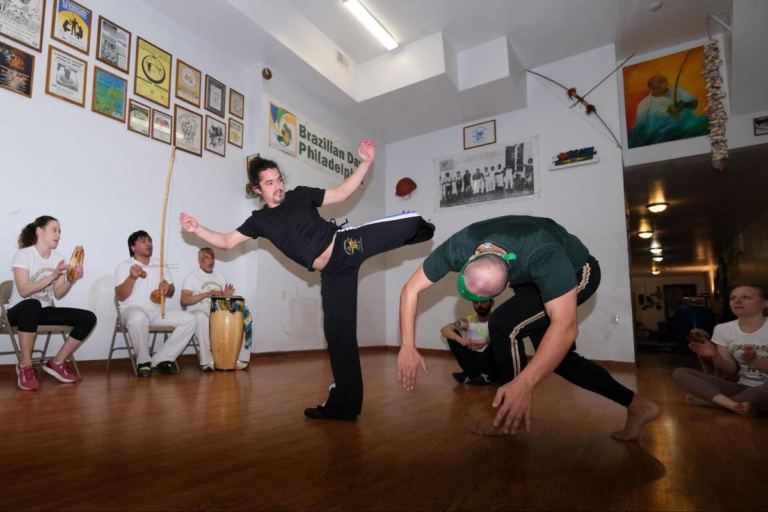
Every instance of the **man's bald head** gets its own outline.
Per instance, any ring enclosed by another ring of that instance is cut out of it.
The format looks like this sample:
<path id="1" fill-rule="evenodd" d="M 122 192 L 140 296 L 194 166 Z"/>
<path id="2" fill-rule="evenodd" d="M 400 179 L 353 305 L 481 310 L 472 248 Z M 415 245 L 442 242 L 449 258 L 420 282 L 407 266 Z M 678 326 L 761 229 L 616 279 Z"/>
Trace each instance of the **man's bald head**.
<path id="1" fill-rule="evenodd" d="M 468 291 L 480 297 L 494 297 L 503 292 L 507 285 L 509 280 L 509 265 L 502 257 L 495 255 L 488 255 L 476 259 L 467 265 L 463 273 L 465 285 Z"/>

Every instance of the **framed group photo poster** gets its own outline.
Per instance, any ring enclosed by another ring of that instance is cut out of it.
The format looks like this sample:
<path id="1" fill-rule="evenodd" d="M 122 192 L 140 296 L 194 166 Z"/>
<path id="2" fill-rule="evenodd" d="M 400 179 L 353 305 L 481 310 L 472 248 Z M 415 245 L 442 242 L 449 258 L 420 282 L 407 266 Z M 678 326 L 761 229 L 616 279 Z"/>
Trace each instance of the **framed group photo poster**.
<path id="1" fill-rule="evenodd" d="M 135 67 L 135 77 L 134 90 L 135 94 L 166 108 L 170 108 L 170 99 L 172 68 L 172 55 L 138 36 Z"/>
<path id="2" fill-rule="evenodd" d="M 125 110 L 127 94 L 127 81 L 96 66 L 94 66 L 94 74 L 92 96 L 92 111 L 119 122 L 125 123 Z"/>
<path id="3" fill-rule="evenodd" d="M 239 148 L 243 148 L 244 125 L 240 122 L 236 121 L 230 117 L 229 120 L 229 135 L 228 139 L 229 143 Z"/>
<path id="4" fill-rule="evenodd" d="M 46 4 L 45 0 L 32 0 L 24 2 L 13 2 L 13 8 L 8 8 L 9 1 L 5 0 L 5 8 L 0 9 L 0 35 L 6 37 L 38 52 L 42 52 L 43 29 Z"/>
<path id="5" fill-rule="evenodd" d="M 50 45 L 49 44 L 46 93 L 53 96 L 81 107 L 85 107 L 85 86 L 87 78 L 87 62 Z"/>
<path id="6" fill-rule="evenodd" d="M 176 147 L 180 150 L 202 157 L 203 137 L 203 119 L 201 115 L 185 108 L 175 103 L 174 115 L 175 113 L 174 135 Z"/>
<path id="7" fill-rule="evenodd" d="M 51 38 L 78 51 L 88 55 L 90 50 L 90 46 L 92 18 L 92 11 L 85 7 L 71 0 L 53 0 L 52 6 L 53 8 L 52 17 Z"/>
<path id="8" fill-rule="evenodd" d="M 0 88 L 31 98 L 32 96 L 34 74 L 35 56 L 0 41 Z"/>
<path id="9" fill-rule="evenodd" d="M 243 95 L 233 89 L 230 89 L 229 113 L 233 115 L 242 120 L 244 119 L 244 105 L 245 99 Z"/>
<path id="10" fill-rule="evenodd" d="M 226 152 L 226 138 L 227 128 L 224 122 L 222 122 L 206 114 L 205 145 L 205 149 L 225 158 Z"/>
<path id="11" fill-rule="evenodd" d="M 205 103 L 204 108 L 222 118 L 225 118 L 226 90 L 226 86 L 208 75 L 206 75 L 205 88 Z"/>
<path id="12" fill-rule="evenodd" d="M 184 101 L 199 108 L 200 106 L 200 101 L 202 81 L 202 73 L 192 66 L 178 59 L 177 60 L 176 86 L 175 93 L 176 98 Z"/>
<path id="13" fill-rule="evenodd" d="M 156 109 L 153 109 L 152 114 L 152 123 L 151 138 L 158 141 L 171 145 L 173 142 L 172 128 L 173 130 L 173 116 L 170 115 Z"/>
<path id="14" fill-rule="evenodd" d="M 148 106 L 131 99 L 130 101 L 128 121 L 127 126 L 128 130 L 149 138 L 150 135 L 150 126 L 152 109 Z"/>
<path id="15" fill-rule="evenodd" d="M 99 15 L 97 37 L 96 59 L 103 63 L 121 71 L 129 75 L 130 69 L 131 33 L 125 29 L 103 17 Z"/>

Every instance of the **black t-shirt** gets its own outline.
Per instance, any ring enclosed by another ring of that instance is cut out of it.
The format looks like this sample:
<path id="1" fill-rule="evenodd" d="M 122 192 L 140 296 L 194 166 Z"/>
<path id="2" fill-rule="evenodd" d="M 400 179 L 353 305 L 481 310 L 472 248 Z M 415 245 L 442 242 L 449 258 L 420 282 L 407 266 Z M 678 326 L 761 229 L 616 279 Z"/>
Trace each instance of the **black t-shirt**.
<path id="1" fill-rule="evenodd" d="M 423 269 L 427 278 L 434 284 L 450 272 L 459 272 L 480 244 L 489 242 L 505 250 L 516 254 L 517 259 L 511 263 L 509 281 L 512 286 L 532 283 L 537 286 L 545 303 L 563 295 L 578 285 L 575 274 L 580 270 L 589 258 L 589 252 L 579 239 L 569 233 L 562 227 L 550 219 L 524 216 L 504 216 L 475 223 L 463 229 L 452 236 L 431 253 L 423 263 Z"/>
<path id="2" fill-rule="evenodd" d="M 260 210 L 254 210 L 251 215 L 237 230 L 242 234 L 254 239 L 261 237 L 268 239 L 284 254 L 292 260 L 310 270 L 314 261 L 330 245 L 336 230 L 335 226 L 321 217 L 316 209 L 323 204 L 325 190 L 300 186 L 286 193 L 283 203 L 273 208 L 264 207 Z"/>

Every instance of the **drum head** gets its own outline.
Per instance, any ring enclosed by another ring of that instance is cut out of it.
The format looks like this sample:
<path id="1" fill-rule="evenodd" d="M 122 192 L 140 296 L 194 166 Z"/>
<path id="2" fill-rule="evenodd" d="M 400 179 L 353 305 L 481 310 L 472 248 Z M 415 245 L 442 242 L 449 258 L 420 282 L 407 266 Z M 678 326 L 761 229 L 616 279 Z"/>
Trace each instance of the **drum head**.
<path id="1" fill-rule="evenodd" d="M 77 266 L 82 265 L 84 261 L 84 251 L 82 246 L 77 246 L 73 252 L 69 263 L 67 269 L 66 277 L 68 281 L 75 281 L 77 278 Z"/>
<path id="2" fill-rule="evenodd" d="M 242 301 L 245 299 L 241 296 L 235 295 L 228 296 L 224 295 L 213 295 L 211 298 L 212 302 L 214 300 L 237 300 Z"/>

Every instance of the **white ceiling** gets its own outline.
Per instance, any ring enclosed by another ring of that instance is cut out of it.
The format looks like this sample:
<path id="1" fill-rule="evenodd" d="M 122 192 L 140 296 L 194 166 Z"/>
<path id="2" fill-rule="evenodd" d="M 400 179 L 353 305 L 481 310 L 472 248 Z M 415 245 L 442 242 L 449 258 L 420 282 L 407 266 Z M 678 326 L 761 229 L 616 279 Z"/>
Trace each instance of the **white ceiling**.
<path id="1" fill-rule="evenodd" d="M 653 0 L 361 0 L 403 46 L 440 31 L 457 53 L 505 35 L 524 68 L 532 68 L 615 42 L 617 46 L 617 58 L 622 59 L 634 52 L 641 54 L 706 37 L 705 15 L 732 10 L 732 0 L 664 0 L 662 9 L 655 13 L 647 10 Z M 489 83 L 456 101 L 457 92 L 444 84 L 431 90 L 428 83 L 414 85 L 359 103 L 289 48 L 285 27 L 250 19 L 226 0 L 142 0 L 147 4 L 219 48 L 247 68 L 266 62 L 293 82 L 302 84 L 330 108 L 337 111 L 384 143 L 402 139 L 475 120 L 483 115 L 503 113 L 521 106 L 500 100 L 499 84 Z M 359 65 L 385 54 L 386 50 L 355 20 L 339 0 L 249 0 L 276 13 L 289 8 L 325 38 Z M 422 116 L 424 103 L 457 107 L 439 110 L 439 115 Z M 497 108 L 489 110 L 489 97 Z"/>

